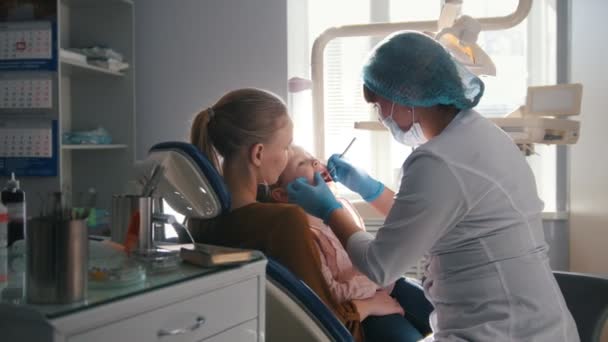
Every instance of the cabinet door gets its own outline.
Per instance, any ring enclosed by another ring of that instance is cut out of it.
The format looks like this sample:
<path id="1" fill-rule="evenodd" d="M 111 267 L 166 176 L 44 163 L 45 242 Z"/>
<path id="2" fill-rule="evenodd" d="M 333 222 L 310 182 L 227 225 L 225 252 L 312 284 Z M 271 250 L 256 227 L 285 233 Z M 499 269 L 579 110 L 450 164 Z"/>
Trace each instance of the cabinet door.
<path id="1" fill-rule="evenodd" d="M 199 341 L 256 318 L 258 314 L 258 278 L 253 278 L 177 303 L 115 323 L 104 326 L 69 338 L 69 342 L 126 341 L 132 342 L 169 341 Z"/>
<path id="2" fill-rule="evenodd" d="M 258 342 L 258 334 L 257 330 L 258 322 L 257 320 L 252 320 L 247 322 L 214 336 L 208 338 L 203 340 L 205 342 Z"/>

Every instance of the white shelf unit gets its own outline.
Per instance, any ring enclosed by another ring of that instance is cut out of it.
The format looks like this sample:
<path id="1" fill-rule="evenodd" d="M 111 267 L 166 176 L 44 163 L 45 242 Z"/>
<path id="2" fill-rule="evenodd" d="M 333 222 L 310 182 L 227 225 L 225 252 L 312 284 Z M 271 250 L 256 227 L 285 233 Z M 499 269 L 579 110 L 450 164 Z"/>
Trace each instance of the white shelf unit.
<path id="1" fill-rule="evenodd" d="M 82 48 L 93 46 L 104 46 L 109 47 L 122 54 L 130 67 L 121 73 L 60 56 L 57 76 L 59 105 L 57 112 L 59 123 L 59 189 L 76 193 L 85 192 L 90 188 L 95 188 L 97 192 L 97 207 L 111 209 L 111 195 L 124 192 L 135 156 L 135 131 L 134 48 L 134 2 L 127 0 L 57 0 L 58 12 L 58 49 Z M 61 143 L 63 133 L 71 131 L 88 131 L 99 127 L 105 128 L 112 137 L 113 145 L 71 145 Z"/>
<path id="2" fill-rule="evenodd" d="M 60 59 L 62 71 L 63 75 L 69 75 L 76 76 L 90 74 L 105 74 L 120 77 L 124 76 L 124 72 L 115 71 L 107 69 L 86 63 L 65 58 L 61 57 Z"/>

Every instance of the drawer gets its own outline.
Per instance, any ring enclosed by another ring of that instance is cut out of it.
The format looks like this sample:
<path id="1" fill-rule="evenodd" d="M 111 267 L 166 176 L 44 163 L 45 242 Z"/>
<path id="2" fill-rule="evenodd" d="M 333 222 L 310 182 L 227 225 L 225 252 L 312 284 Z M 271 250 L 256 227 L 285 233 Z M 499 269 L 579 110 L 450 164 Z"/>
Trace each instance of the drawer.
<path id="1" fill-rule="evenodd" d="M 257 331 L 258 321 L 259 320 L 255 319 L 237 326 L 221 333 L 203 340 L 202 342 L 257 342 L 258 340 Z"/>
<path id="2" fill-rule="evenodd" d="M 86 342 L 109 341 L 113 342 L 126 341 L 132 342 L 141 341 L 198 341 L 255 318 L 258 314 L 258 278 L 254 278 L 212 291 L 196 297 L 129 318 L 125 320 L 100 327 L 90 331 L 69 337 L 68 342 Z"/>

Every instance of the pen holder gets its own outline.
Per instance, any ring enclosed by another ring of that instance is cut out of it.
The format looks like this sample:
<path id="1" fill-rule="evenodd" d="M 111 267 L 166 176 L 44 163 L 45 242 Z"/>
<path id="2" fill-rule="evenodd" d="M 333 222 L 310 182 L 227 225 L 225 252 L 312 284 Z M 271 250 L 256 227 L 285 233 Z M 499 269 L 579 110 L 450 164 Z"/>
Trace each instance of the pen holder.
<path id="1" fill-rule="evenodd" d="M 133 214 L 139 211 L 139 199 L 142 197 L 135 195 L 114 195 L 112 198 L 111 223 L 111 240 L 120 244 L 124 244 L 126 240 L 126 236 L 130 220 Z"/>
<path id="2" fill-rule="evenodd" d="M 66 304 L 85 300 L 87 288 L 88 237 L 86 224 L 85 220 L 72 220 L 49 217 L 39 217 L 31 220 L 26 227 L 26 262 L 25 285 L 25 295 L 27 303 L 42 304 Z"/>

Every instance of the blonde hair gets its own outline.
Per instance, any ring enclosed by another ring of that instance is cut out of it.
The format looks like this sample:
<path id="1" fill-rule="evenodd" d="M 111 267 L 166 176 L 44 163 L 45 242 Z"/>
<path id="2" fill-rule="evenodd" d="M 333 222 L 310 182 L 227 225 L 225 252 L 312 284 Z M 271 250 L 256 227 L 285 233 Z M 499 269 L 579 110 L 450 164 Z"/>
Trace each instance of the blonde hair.
<path id="1" fill-rule="evenodd" d="M 207 156 L 217 170 L 221 172 L 220 156 L 224 160 L 232 158 L 241 148 L 250 146 L 256 143 L 269 142 L 276 130 L 286 124 L 288 118 L 286 105 L 280 97 L 268 91 L 254 88 L 244 88 L 229 92 L 220 98 L 216 104 L 209 108 L 203 110 L 197 114 L 192 124 L 190 136 L 191 143 Z"/>

